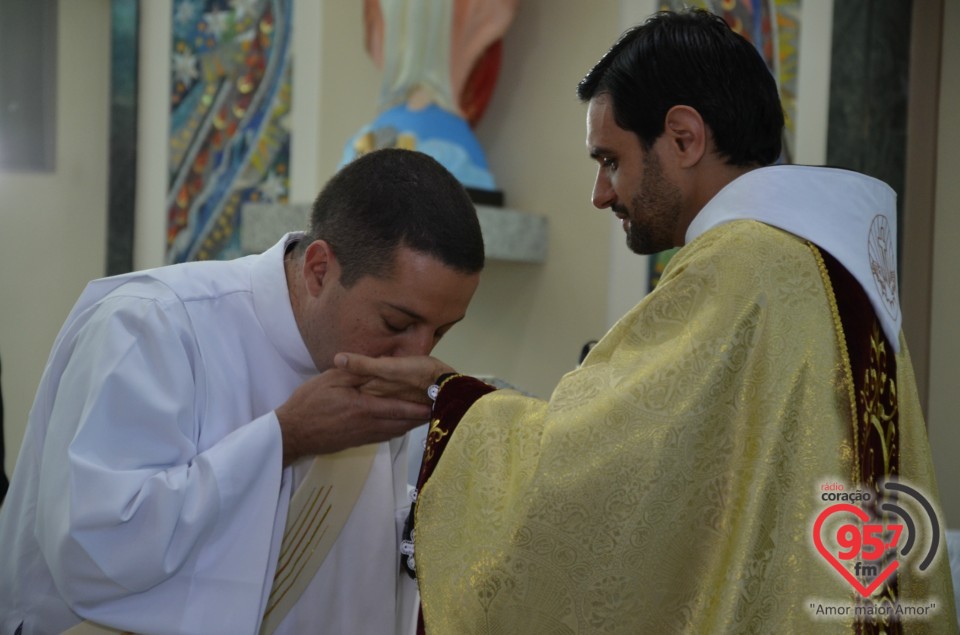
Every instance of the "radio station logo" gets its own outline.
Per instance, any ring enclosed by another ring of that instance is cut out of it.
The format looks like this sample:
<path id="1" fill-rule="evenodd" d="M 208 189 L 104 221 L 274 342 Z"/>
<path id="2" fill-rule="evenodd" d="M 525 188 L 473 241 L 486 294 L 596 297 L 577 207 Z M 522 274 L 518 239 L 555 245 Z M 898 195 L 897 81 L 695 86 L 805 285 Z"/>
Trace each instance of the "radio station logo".
<path id="1" fill-rule="evenodd" d="M 942 547 L 940 543 L 941 530 L 936 511 L 926 496 L 916 489 L 901 482 L 889 481 L 882 484 L 878 493 L 871 490 L 849 489 L 839 482 L 822 483 L 819 495 L 825 506 L 818 514 L 812 526 L 812 542 L 825 565 L 832 569 L 863 598 L 857 607 L 809 605 L 815 615 L 855 615 L 924 616 L 936 610 L 936 601 L 910 606 L 898 604 L 892 605 L 882 592 L 885 583 L 895 575 L 914 570 L 921 574 L 930 567 Z M 875 595 L 880 604 L 870 605 L 870 601 Z"/>

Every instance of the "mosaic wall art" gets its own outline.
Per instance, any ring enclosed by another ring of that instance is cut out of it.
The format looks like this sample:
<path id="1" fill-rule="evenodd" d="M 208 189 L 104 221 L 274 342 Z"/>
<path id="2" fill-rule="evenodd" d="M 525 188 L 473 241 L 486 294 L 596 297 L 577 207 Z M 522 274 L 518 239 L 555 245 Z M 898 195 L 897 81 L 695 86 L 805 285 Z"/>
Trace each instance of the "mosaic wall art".
<path id="1" fill-rule="evenodd" d="M 175 0 L 173 7 L 169 155 L 166 249 L 166 262 L 233 258 L 241 255 L 239 237 L 243 205 L 248 202 L 287 202 L 289 186 L 292 0 Z"/>
<path id="2" fill-rule="evenodd" d="M 800 36 L 800 13 L 802 0 L 664 0 L 661 4 L 662 9 L 679 10 L 686 6 L 694 6 L 706 9 L 723 18 L 732 29 L 754 44 L 766 62 L 778 84 L 785 115 L 784 163 L 790 163 L 793 155 L 796 117 L 798 57 Z"/>

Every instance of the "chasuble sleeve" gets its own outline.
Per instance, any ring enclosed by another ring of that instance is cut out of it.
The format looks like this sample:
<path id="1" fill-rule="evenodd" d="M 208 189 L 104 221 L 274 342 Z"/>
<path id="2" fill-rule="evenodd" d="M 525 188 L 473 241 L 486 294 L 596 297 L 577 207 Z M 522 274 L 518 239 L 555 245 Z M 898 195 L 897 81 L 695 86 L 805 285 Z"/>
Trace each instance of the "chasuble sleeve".
<path id="1" fill-rule="evenodd" d="M 564 376 L 547 403 L 504 390 L 482 397 L 466 412 L 419 499 L 416 521 L 417 573 L 428 634 L 516 632 L 705 633 L 794 632 L 853 633 L 853 618 L 814 622 L 807 607 L 813 598 L 853 599 L 851 588 L 818 557 L 810 538 L 821 482 L 850 479 L 852 472 L 851 409 L 830 300 L 811 247 L 792 235 L 752 221 L 737 221 L 713 229 L 676 253 L 656 290 L 619 321 L 576 370 Z"/>

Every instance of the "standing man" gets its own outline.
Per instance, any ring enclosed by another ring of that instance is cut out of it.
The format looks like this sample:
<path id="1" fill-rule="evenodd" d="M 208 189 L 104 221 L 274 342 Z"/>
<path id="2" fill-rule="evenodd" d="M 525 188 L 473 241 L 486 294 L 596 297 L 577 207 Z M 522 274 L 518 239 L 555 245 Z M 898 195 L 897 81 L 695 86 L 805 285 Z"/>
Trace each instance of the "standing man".
<path id="1" fill-rule="evenodd" d="M 0 523 L 0 634 L 56 635 L 86 619 L 84 627 L 149 634 L 364 633 L 404 632 L 415 607 L 415 587 L 400 573 L 399 535 L 407 504 L 405 431 L 429 418 L 427 406 L 360 394 L 358 379 L 332 367 L 335 352 L 346 350 L 372 356 L 425 355 L 464 316 L 485 259 L 476 212 L 461 185 L 431 157 L 410 151 L 386 150 L 362 156 L 335 174 L 314 203 L 309 232 L 289 234 L 265 253 L 228 262 L 187 263 L 95 281 L 83 293 L 56 340 L 41 381 Z"/>
<path id="2" fill-rule="evenodd" d="M 660 13 L 625 34 L 579 84 L 578 95 L 587 105 L 587 150 L 598 166 L 592 202 L 621 220 L 629 249 L 644 255 L 680 245 L 656 289 L 618 322 L 575 371 L 565 375 L 547 402 L 492 388 L 431 358 L 378 359 L 338 355 L 337 366 L 374 378 L 379 395 L 428 389 L 435 403 L 416 512 L 415 561 L 426 627 L 431 634 L 514 632 L 617 633 L 952 633 L 956 625 L 929 447 L 900 321 L 896 276 L 895 193 L 880 181 L 848 171 L 774 164 L 780 153 L 783 116 L 775 82 L 753 46 L 712 13 Z M 908 507 L 917 544 L 906 558 L 908 536 L 892 537 L 890 526 L 904 527 Z M 887 540 L 865 526 L 872 517 L 896 548 L 864 542 Z M 889 482 L 910 488 L 893 495 Z"/>

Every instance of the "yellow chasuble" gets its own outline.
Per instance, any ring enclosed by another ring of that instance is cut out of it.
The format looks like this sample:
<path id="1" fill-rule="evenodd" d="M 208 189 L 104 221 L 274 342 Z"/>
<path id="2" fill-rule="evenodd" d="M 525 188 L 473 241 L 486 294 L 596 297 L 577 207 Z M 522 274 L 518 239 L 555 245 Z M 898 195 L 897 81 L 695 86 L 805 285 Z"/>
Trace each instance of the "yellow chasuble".
<path id="1" fill-rule="evenodd" d="M 816 248 L 793 235 L 758 222 L 741 220 L 720 225 L 692 241 L 673 257 L 656 290 L 622 318 L 596 346 L 580 368 L 564 376 L 547 403 L 503 389 L 481 397 L 465 413 L 419 496 L 416 512 L 416 564 L 426 630 L 430 635 L 568 633 L 691 634 L 908 632 L 937 634 L 957 632 L 943 536 L 937 558 L 922 572 L 911 558 L 882 589 L 897 605 L 929 607 L 925 616 L 877 619 L 855 611 L 873 606 L 814 547 L 813 526 L 825 507 L 824 489 L 842 484 L 848 494 L 877 484 L 863 482 L 855 388 L 836 302 L 824 262 Z M 936 509 L 937 495 L 927 438 L 906 348 L 902 341 L 896 358 L 897 465 L 887 470 L 926 495 Z M 918 537 L 912 557 L 921 556 L 930 539 Z"/>

